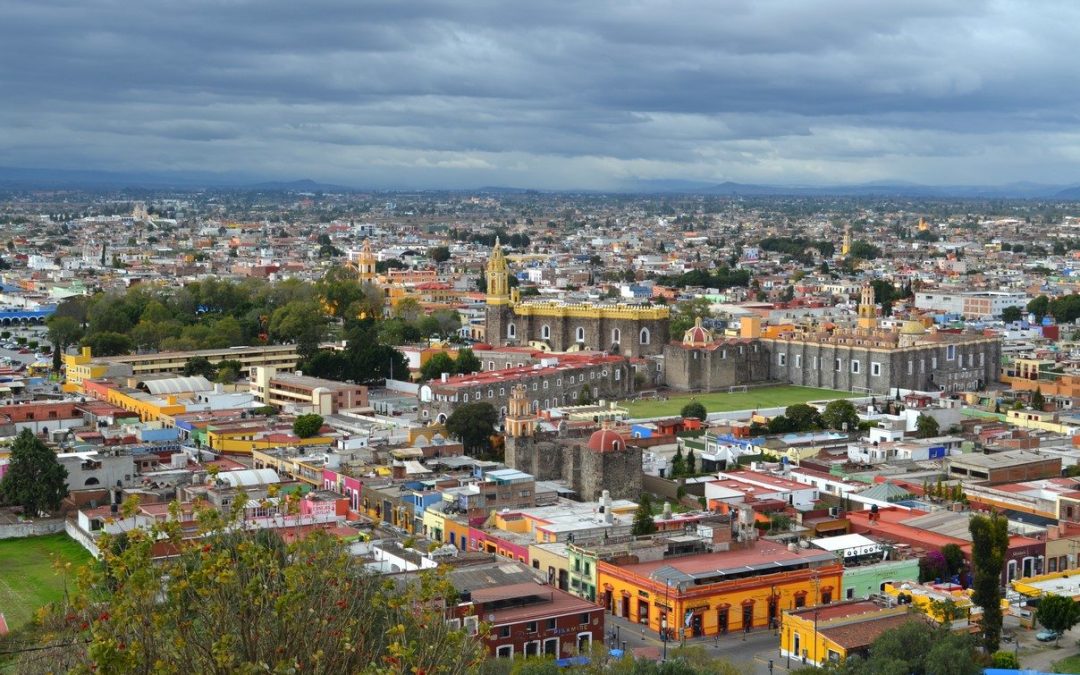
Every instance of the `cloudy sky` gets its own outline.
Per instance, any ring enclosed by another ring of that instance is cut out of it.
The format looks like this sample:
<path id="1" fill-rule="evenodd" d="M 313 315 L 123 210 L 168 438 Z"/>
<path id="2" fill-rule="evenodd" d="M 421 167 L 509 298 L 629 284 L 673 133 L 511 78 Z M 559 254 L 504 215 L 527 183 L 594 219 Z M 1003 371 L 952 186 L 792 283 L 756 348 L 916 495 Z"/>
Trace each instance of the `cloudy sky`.
<path id="1" fill-rule="evenodd" d="M 964 0 L 723 0 L 683 1 L 351 0 L 5 0 L 0 9 L 0 166 L 129 171 L 206 171 L 281 179 L 306 178 L 369 187 L 469 187 L 492 185 L 546 188 L 615 188 L 643 178 L 783 184 L 831 184 L 899 180 L 931 184 L 992 184 L 1016 181 L 1080 183 L 1080 3 Z"/>

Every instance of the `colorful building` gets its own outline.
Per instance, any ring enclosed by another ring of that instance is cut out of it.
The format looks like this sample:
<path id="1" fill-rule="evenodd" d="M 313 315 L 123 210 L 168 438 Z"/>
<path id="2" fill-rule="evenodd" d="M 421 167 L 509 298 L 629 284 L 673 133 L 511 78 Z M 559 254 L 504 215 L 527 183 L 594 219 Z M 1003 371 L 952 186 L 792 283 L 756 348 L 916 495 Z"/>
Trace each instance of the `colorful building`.
<path id="1" fill-rule="evenodd" d="M 643 563 L 620 565 L 602 560 L 598 562 L 598 601 L 614 613 L 659 633 L 666 631 L 672 635 L 712 635 L 777 625 L 782 609 L 832 603 L 841 593 L 843 568 L 830 553 L 796 548 L 792 550 L 774 542 L 760 541 L 753 544 L 732 544 L 732 550 L 683 556 Z"/>
<path id="2" fill-rule="evenodd" d="M 913 619 L 906 606 L 883 607 L 869 600 L 852 600 L 825 606 L 784 611 L 781 630 L 780 651 L 781 658 L 797 659 L 800 663 L 821 666 L 830 662 L 839 662 L 856 653 L 866 653 L 873 641 L 883 633 L 896 628 Z"/>

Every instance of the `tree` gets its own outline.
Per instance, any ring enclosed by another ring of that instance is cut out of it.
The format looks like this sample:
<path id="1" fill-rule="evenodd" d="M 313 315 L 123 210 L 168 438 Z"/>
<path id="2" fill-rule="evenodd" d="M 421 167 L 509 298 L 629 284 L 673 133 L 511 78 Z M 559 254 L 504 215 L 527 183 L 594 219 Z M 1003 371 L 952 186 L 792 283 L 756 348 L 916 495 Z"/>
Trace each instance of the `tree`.
<path id="1" fill-rule="evenodd" d="M 868 260 L 872 260 L 881 256 L 881 249 L 864 240 L 858 240 L 853 242 L 849 251 L 849 258 Z"/>
<path id="2" fill-rule="evenodd" d="M 82 326 L 73 318 L 66 316 L 59 316 L 53 315 L 46 321 L 49 339 L 53 345 L 53 368 L 58 371 L 61 365 L 62 354 L 69 346 L 78 342 L 83 334 Z"/>
<path id="3" fill-rule="evenodd" d="M 481 665 L 486 651 L 478 638 L 447 624 L 445 608 L 456 594 L 445 577 L 435 570 L 390 582 L 369 572 L 333 537 L 318 530 L 287 544 L 273 530 L 245 531 L 234 525 L 230 516 L 203 507 L 195 514 L 201 537 L 186 539 L 174 522 L 127 532 L 127 546 L 111 546 L 112 535 L 102 535 L 102 562 L 80 576 L 77 594 L 42 617 L 47 635 L 40 647 L 22 656 L 15 672 L 187 673 L 345 673 L 380 672 L 464 675 Z M 175 548 L 175 556 L 153 560 L 154 541 Z M 296 511 L 297 500 L 285 498 L 281 505 Z M 173 503 L 169 511 L 179 520 L 179 504 Z"/>
<path id="4" fill-rule="evenodd" d="M 1022 320 L 1023 308 L 1016 306 L 1010 306 L 1002 309 L 1001 317 L 1004 322 L 1010 323 Z"/>
<path id="5" fill-rule="evenodd" d="M 916 421 L 916 436 L 923 439 L 935 437 L 939 435 L 939 424 L 936 418 L 923 413 L 919 415 Z"/>
<path id="6" fill-rule="evenodd" d="M 443 263 L 451 259 L 451 253 L 448 247 L 444 246 L 437 246 L 429 250 L 428 255 L 431 259 L 433 261 L 437 263 Z"/>
<path id="7" fill-rule="evenodd" d="M 82 339 L 81 344 L 91 348 L 93 355 L 102 357 L 123 355 L 131 352 L 133 348 L 133 342 L 128 336 L 120 333 L 106 331 L 90 334 Z"/>
<path id="8" fill-rule="evenodd" d="M 946 562 L 946 570 L 949 578 L 962 572 L 966 563 L 963 551 L 958 544 L 947 544 L 942 548 L 941 552 Z"/>
<path id="9" fill-rule="evenodd" d="M 1020 670 L 1020 662 L 1015 653 L 1010 651 L 999 651 L 993 653 L 991 666 L 996 669 L 1015 670 Z"/>
<path id="10" fill-rule="evenodd" d="M 820 429 L 823 425 L 821 413 L 814 407 L 807 404 L 794 404 L 785 409 L 784 416 L 791 421 L 795 431 L 806 431 Z"/>
<path id="11" fill-rule="evenodd" d="M 483 402 L 459 405 L 446 420 L 446 428 L 449 434 L 461 441 L 466 452 L 472 455 L 485 455 L 491 451 L 491 437 L 494 433 L 499 416 L 497 411 L 490 403 Z"/>
<path id="12" fill-rule="evenodd" d="M 1033 314 L 1040 320 L 1049 313 L 1050 299 L 1045 295 L 1039 295 L 1028 303 L 1026 307 L 1027 311 Z"/>
<path id="13" fill-rule="evenodd" d="M 796 430 L 794 425 L 790 419 L 783 415 L 777 415 L 769 419 L 767 426 L 768 432 L 772 434 L 783 434 L 792 432 Z"/>
<path id="14" fill-rule="evenodd" d="M 696 458 L 695 453 L 693 448 L 690 448 L 687 455 L 686 460 L 686 465 L 687 473 L 691 475 L 696 474 Z"/>
<path id="15" fill-rule="evenodd" d="M 324 421 L 323 417 L 317 414 L 304 414 L 299 416 L 294 420 L 293 427 L 293 433 L 300 438 L 309 438 L 318 434 L 322 428 Z"/>
<path id="16" fill-rule="evenodd" d="M 483 367 L 482 363 L 472 350 L 467 348 L 459 350 L 454 365 L 455 372 L 459 374 L 469 374 L 481 371 Z"/>
<path id="17" fill-rule="evenodd" d="M 990 516 L 976 515 L 971 518 L 969 528 L 972 538 L 973 595 L 971 600 L 984 611 L 981 623 L 984 639 L 984 648 L 991 653 L 998 650 L 1002 624 L 1001 597 L 1001 576 L 1004 565 L 1004 558 L 1009 542 L 1007 519 L 993 512 Z"/>
<path id="18" fill-rule="evenodd" d="M 1034 410 L 1043 410 L 1045 406 L 1045 398 L 1041 391 L 1041 387 L 1037 387 L 1031 398 L 1031 405 Z"/>
<path id="19" fill-rule="evenodd" d="M 204 356 L 195 356 L 188 359 L 185 364 L 182 373 L 185 376 L 202 376 L 209 379 L 214 378 L 217 368 Z"/>
<path id="20" fill-rule="evenodd" d="M 682 453 L 682 448 L 678 447 L 675 454 L 672 459 L 671 466 L 671 477 L 674 478 L 684 475 L 686 472 L 686 466 L 685 459 Z"/>
<path id="21" fill-rule="evenodd" d="M 28 429 L 23 429 L 12 444 L 9 466 L 0 483 L 0 502 L 22 506 L 25 516 L 36 516 L 39 512 L 55 510 L 68 493 L 66 482 L 68 474 L 66 469 L 58 461 L 54 452 L 47 447 Z"/>
<path id="22" fill-rule="evenodd" d="M 442 373 L 453 374 L 456 372 L 456 364 L 454 359 L 446 352 L 438 352 L 430 357 L 421 368 L 421 378 L 424 380 L 434 380 L 440 378 Z"/>
<path id="23" fill-rule="evenodd" d="M 313 301 L 292 301 L 274 311 L 270 316 L 268 326 L 269 337 L 280 342 L 292 342 L 296 344 L 298 354 L 303 358 L 308 358 L 314 354 L 326 331 L 326 318 L 318 304 Z"/>
<path id="24" fill-rule="evenodd" d="M 700 402 L 695 400 L 684 405 L 680 413 L 683 418 L 695 418 L 704 421 L 707 419 L 707 412 L 705 406 Z"/>
<path id="25" fill-rule="evenodd" d="M 1050 594 L 1041 597 L 1037 610 L 1037 619 L 1044 627 L 1060 634 L 1070 629 L 1080 621 L 1080 605 L 1072 597 Z"/>
<path id="26" fill-rule="evenodd" d="M 829 429 L 854 431 L 858 427 L 859 418 L 857 410 L 854 404 L 847 400 L 841 399 L 829 402 L 821 416 L 822 424 Z"/>
<path id="27" fill-rule="evenodd" d="M 638 507 L 635 513 L 632 525 L 632 535 L 637 536 L 641 536 L 651 534 L 656 531 L 656 526 L 652 511 L 651 497 L 646 493 L 640 496 Z"/>
<path id="28" fill-rule="evenodd" d="M 697 318 L 707 318 L 711 316 L 712 303 L 707 298 L 700 297 L 678 303 L 672 308 L 669 329 L 670 335 L 675 339 L 681 339 L 684 332 L 693 326 Z"/>

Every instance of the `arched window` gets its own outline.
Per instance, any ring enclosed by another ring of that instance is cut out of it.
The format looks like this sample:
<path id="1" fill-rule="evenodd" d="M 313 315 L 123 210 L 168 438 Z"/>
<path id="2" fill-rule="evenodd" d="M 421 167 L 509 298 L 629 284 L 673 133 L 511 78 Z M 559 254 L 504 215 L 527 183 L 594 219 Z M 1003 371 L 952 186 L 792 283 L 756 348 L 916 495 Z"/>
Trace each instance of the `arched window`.
<path id="1" fill-rule="evenodd" d="M 640 344 L 645 345 L 650 344 L 650 333 L 648 328 L 642 328 L 640 332 L 639 340 Z"/>
<path id="2" fill-rule="evenodd" d="M 512 323 L 507 326 L 507 336 L 510 340 L 516 338 L 516 325 Z"/>
<path id="3" fill-rule="evenodd" d="M 576 338 L 577 342 L 585 342 L 585 329 L 582 327 L 578 327 L 576 330 Z"/>
<path id="4" fill-rule="evenodd" d="M 613 441 L 612 444 L 612 449 L 617 452 L 620 451 L 621 446 L 619 441 Z"/>
<path id="5" fill-rule="evenodd" d="M 621 340 L 621 330 L 615 327 L 612 331 L 612 344 L 620 344 Z"/>
<path id="6" fill-rule="evenodd" d="M 545 340 L 550 339 L 551 335 L 550 325 L 543 325 L 541 328 L 541 339 Z"/>

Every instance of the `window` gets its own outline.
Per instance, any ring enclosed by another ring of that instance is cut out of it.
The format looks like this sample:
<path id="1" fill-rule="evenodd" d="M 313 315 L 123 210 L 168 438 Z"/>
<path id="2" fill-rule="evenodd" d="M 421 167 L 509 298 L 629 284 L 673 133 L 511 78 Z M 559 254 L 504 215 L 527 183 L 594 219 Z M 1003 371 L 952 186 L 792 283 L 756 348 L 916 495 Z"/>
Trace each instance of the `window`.
<path id="1" fill-rule="evenodd" d="M 573 385 L 575 382 L 575 376 L 571 375 L 568 379 L 568 384 Z"/>
<path id="2" fill-rule="evenodd" d="M 505 396 L 505 387 L 500 387 L 499 391 L 499 395 L 501 396 Z"/>
<path id="3" fill-rule="evenodd" d="M 938 365 L 938 361 L 936 356 L 932 356 L 931 359 L 931 367 L 932 369 L 936 369 Z"/>
<path id="4" fill-rule="evenodd" d="M 645 345 L 650 344 L 650 331 L 646 328 L 642 328 L 640 332 L 639 339 L 640 344 Z"/>
<path id="5" fill-rule="evenodd" d="M 859 374 L 860 370 L 860 361 L 852 359 L 851 364 L 851 373 L 855 374 Z"/>
<path id="6" fill-rule="evenodd" d="M 549 381 L 545 380 L 543 383 L 543 389 L 547 390 L 549 387 Z"/>
<path id="7" fill-rule="evenodd" d="M 460 629 L 461 625 L 461 620 L 457 618 L 447 620 L 447 624 L 450 629 L 455 631 Z"/>
<path id="8" fill-rule="evenodd" d="M 496 652 L 496 658 L 513 658 L 513 645 L 506 645 L 504 646 L 497 647 Z"/>
<path id="9" fill-rule="evenodd" d="M 621 369 L 617 368 L 614 371 L 614 380 L 616 381 L 620 381 L 621 377 Z"/>
<path id="10" fill-rule="evenodd" d="M 537 621 L 531 621 L 526 624 L 526 633 L 537 633 Z"/>
<path id="11" fill-rule="evenodd" d="M 871 375 L 876 377 L 881 375 L 881 362 L 871 362 Z"/>
<path id="12" fill-rule="evenodd" d="M 782 366 L 786 366 L 786 353 L 779 353 L 778 356 L 778 365 Z"/>
<path id="13" fill-rule="evenodd" d="M 580 619 L 579 623 L 582 625 L 586 625 L 590 623 L 590 613 L 583 613 L 580 615 Z"/>
<path id="14" fill-rule="evenodd" d="M 463 623 L 466 630 L 470 635 L 476 635 L 478 631 L 479 617 L 475 616 L 466 616 Z"/>
<path id="15" fill-rule="evenodd" d="M 556 385 L 557 387 L 561 387 L 562 385 L 562 379 L 560 376 L 556 381 Z"/>
<path id="16" fill-rule="evenodd" d="M 532 389 L 533 391 L 537 391 L 538 389 L 538 382 L 535 382 L 535 380 L 532 384 Z"/>
<path id="17" fill-rule="evenodd" d="M 576 338 L 577 342 L 581 343 L 585 341 L 585 329 L 582 327 L 578 327 L 576 330 Z"/>
<path id="18" fill-rule="evenodd" d="M 840 372 L 842 371 L 842 359 L 836 357 L 834 365 L 835 367 L 835 371 Z"/>
<path id="19" fill-rule="evenodd" d="M 847 588 L 846 591 L 846 599 L 850 600 L 854 598 L 854 588 Z"/>
<path id="20" fill-rule="evenodd" d="M 493 389 L 489 389 L 487 394 L 488 398 L 493 398 L 494 396 L 494 391 Z"/>
<path id="21" fill-rule="evenodd" d="M 907 364 L 907 373 L 908 375 L 912 375 L 914 371 L 914 363 L 912 359 L 908 359 Z"/>
<path id="22" fill-rule="evenodd" d="M 621 340 L 621 330 L 615 327 L 612 331 L 612 344 L 619 344 Z"/>
<path id="23" fill-rule="evenodd" d="M 512 323 L 507 326 L 507 338 L 512 339 L 516 338 L 516 325 Z"/>
<path id="24" fill-rule="evenodd" d="M 465 392 L 462 396 L 462 402 L 466 404 L 469 400 L 469 394 Z"/>
<path id="25" fill-rule="evenodd" d="M 549 325 L 543 325 L 541 329 L 541 338 L 547 340 L 545 339 L 550 339 L 550 333 L 551 333 Z"/>
<path id="26" fill-rule="evenodd" d="M 547 628 L 548 630 L 552 630 L 556 629 L 557 625 L 556 619 L 550 617 L 547 621 Z"/>
<path id="27" fill-rule="evenodd" d="M 490 371 L 495 369 L 495 366 L 494 361 L 489 361 L 488 364 L 488 370 Z"/>
<path id="28" fill-rule="evenodd" d="M 948 345 L 946 348 L 946 358 L 949 362 L 955 360 L 956 356 L 956 345 Z"/>
<path id="29" fill-rule="evenodd" d="M 801 368 L 802 366 L 802 361 L 801 354 L 796 354 L 794 357 L 794 364 L 796 368 Z"/>

